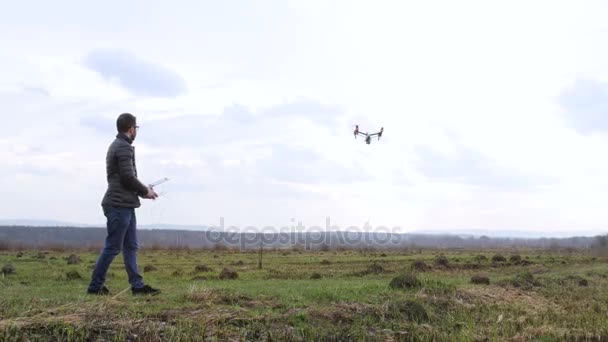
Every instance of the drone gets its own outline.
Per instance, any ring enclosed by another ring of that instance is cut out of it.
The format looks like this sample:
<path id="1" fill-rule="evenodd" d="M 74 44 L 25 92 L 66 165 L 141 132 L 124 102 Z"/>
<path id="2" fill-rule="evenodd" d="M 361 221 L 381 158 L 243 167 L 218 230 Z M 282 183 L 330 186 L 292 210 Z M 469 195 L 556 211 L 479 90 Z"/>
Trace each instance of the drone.
<path id="1" fill-rule="evenodd" d="M 357 125 L 355 126 L 354 135 L 355 139 L 356 139 L 358 134 L 359 135 L 365 136 L 365 140 L 366 144 L 370 144 L 371 142 L 371 137 L 377 135 L 378 139 L 379 141 L 381 137 L 383 132 L 383 127 L 381 127 L 380 131 L 375 133 L 370 134 L 366 132 L 367 133 L 363 133 L 359 131 L 359 126 Z"/>

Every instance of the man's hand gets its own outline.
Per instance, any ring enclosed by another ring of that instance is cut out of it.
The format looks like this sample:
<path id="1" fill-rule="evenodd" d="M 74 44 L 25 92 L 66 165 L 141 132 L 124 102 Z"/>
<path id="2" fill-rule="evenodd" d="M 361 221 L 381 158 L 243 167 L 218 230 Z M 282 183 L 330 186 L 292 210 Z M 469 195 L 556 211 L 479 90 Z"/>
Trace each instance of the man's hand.
<path id="1" fill-rule="evenodd" d="M 143 198 L 150 199 L 156 199 L 158 196 L 158 194 L 154 191 L 152 187 L 148 187 L 148 191 L 145 197 Z"/>

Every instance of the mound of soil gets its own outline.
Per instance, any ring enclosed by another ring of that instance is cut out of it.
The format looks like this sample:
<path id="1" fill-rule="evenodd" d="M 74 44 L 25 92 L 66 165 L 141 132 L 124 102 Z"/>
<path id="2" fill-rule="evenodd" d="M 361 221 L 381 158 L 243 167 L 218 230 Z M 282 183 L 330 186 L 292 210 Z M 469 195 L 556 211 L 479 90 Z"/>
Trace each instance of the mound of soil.
<path id="1" fill-rule="evenodd" d="M 2 273 L 5 275 L 14 274 L 16 273 L 16 269 L 13 265 L 9 264 L 8 264 L 2 267 Z"/>
<path id="2" fill-rule="evenodd" d="M 495 254 L 497 255 L 492 256 L 491 261 L 494 263 L 503 263 L 507 261 L 507 259 L 503 256 L 499 254 Z"/>
<path id="3" fill-rule="evenodd" d="M 412 263 L 411 268 L 412 271 L 422 272 L 426 272 L 431 270 L 431 267 L 421 260 L 416 260 Z"/>
<path id="4" fill-rule="evenodd" d="M 484 255 L 478 255 L 474 257 L 474 261 L 478 262 L 479 263 L 487 261 L 489 259 Z"/>
<path id="5" fill-rule="evenodd" d="M 352 275 L 360 277 L 372 274 L 381 274 L 384 272 L 384 268 L 379 264 L 378 263 L 374 263 L 370 265 L 369 265 L 366 270 L 353 273 Z"/>
<path id="6" fill-rule="evenodd" d="M 369 265 L 367 269 L 367 272 L 370 274 L 380 274 L 384 272 L 384 269 L 380 264 L 374 263 L 370 265 Z"/>
<path id="7" fill-rule="evenodd" d="M 195 272 L 212 272 L 213 270 L 209 267 L 207 265 L 203 265 L 202 264 L 195 266 Z"/>
<path id="8" fill-rule="evenodd" d="M 517 275 L 510 281 L 511 285 L 517 288 L 527 289 L 531 289 L 533 287 L 538 287 L 543 285 L 537 280 L 533 278 L 535 277 L 528 271 L 523 271 L 525 272 L 522 272 Z"/>
<path id="9" fill-rule="evenodd" d="M 219 275 L 219 279 L 223 279 L 221 280 L 228 279 L 236 279 L 238 278 L 238 274 L 235 270 L 227 268 L 224 268 Z"/>
<path id="10" fill-rule="evenodd" d="M 414 274 L 404 274 L 393 278 L 389 284 L 390 287 L 394 289 L 404 289 L 415 288 L 421 286 L 421 283 Z"/>
<path id="11" fill-rule="evenodd" d="M 448 268 L 450 267 L 449 260 L 446 256 L 442 255 L 440 255 L 435 259 L 434 264 L 441 267 Z"/>
<path id="12" fill-rule="evenodd" d="M 74 254 L 71 254 L 67 259 L 67 264 L 69 265 L 76 264 L 80 264 L 81 260 L 80 257 Z"/>
<path id="13" fill-rule="evenodd" d="M 420 323 L 427 322 L 429 319 L 428 313 L 422 304 L 414 301 L 409 300 L 402 303 L 395 303 L 390 306 L 391 311 L 396 314 L 408 320 L 413 322 Z"/>
<path id="14" fill-rule="evenodd" d="M 471 278 L 470 282 L 474 284 L 481 284 L 490 285 L 490 281 L 488 277 L 480 275 L 473 275 Z"/>
<path id="15" fill-rule="evenodd" d="M 475 270 L 483 268 L 481 267 L 483 266 L 478 263 L 474 263 L 469 262 L 462 264 L 461 268 L 464 269 L 471 270 Z"/>
<path id="16" fill-rule="evenodd" d="M 316 272 L 312 274 L 310 278 L 311 279 L 321 279 L 322 277 L 323 276 L 319 273 L 316 273 Z"/>
<path id="17" fill-rule="evenodd" d="M 509 259 L 510 262 L 517 265 L 518 264 L 523 260 L 519 254 L 513 254 L 515 255 L 511 255 Z"/>
<path id="18" fill-rule="evenodd" d="M 67 272 L 66 273 L 66 278 L 69 280 L 73 280 L 82 279 L 82 276 L 79 274 L 80 273 L 74 270 L 72 270 Z"/>
<path id="19" fill-rule="evenodd" d="M 585 287 L 589 285 L 589 284 L 588 280 L 580 276 L 576 275 L 570 275 L 560 280 L 560 284 L 565 285 L 569 283 L 575 283 L 579 285 L 577 286 Z"/>
<path id="20" fill-rule="evenodd" d="M 157 270 L 157 268 L 155 266 L 151 265 L 146 265 L 144 268 L 144 272 L 152 272 Z"/>

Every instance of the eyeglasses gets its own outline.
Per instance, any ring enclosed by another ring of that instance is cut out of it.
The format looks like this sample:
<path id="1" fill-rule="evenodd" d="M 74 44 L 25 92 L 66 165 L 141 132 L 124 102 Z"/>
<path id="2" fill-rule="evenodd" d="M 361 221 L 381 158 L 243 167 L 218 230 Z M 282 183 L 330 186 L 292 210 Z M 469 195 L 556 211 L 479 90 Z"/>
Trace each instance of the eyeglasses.
<path id="1" fill-rule="evenodd" d="M 139 128 L 139 126 L 136 125 L 135 128 L 137 131 Z"/>

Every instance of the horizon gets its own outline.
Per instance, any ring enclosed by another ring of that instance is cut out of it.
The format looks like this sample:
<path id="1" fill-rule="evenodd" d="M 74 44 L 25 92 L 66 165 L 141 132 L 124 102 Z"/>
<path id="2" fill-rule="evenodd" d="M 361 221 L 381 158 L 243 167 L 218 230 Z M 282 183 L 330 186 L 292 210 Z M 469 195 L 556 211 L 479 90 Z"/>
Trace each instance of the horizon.
<path id="1" fill-rule="evenodd" d="M 299 233 L 343 233 L 348 232 L 370 234 L 420 235 L 437 236 L 447 236 L 473 238 L 478 239 L 484 237 L 500 239 L 549 239 L 590 238 L 605 235 L 607 231 L 599 234 L 590 232 L 581 231 L 577 234 L 570 234 L 563 232 L 554 234 L 523 229 L 515 229 L 500 231 L 493 231 L 489 229 L 475 228 L 457 231 L 448 229 L 442 230 L 419 230 L 413 229 L 404 231 L 399 227 L 379 227 L 369 226 L 369 229 L 362 229 L 358 226 L 341 227 L 337 226 L 325 227 L 304 225 L 300 222 L 300 226 L 267 226 L 262 228 L 253 226 L 241 227 L 234 226 L 224 227 L 216 225 L 183 225 L 167 223 L 146 224 L 137 226 L 139 230 L 146 230 L 194 232 L 214 231 L 228 233 L 248 234 L 255 233 L 270 234 Z M 105 223 L 91 224 L 44 220 L 0 220 L 0 227 L 60 228 L 97 228 L 106 229 Z"/>
<path id="2" fill-rule="evenodd" d="M 61 221 L 90 225 L 105 222 L 100 203 L 106 189 L 105 153 L 116 134 L 115 119 L 122 112 L 134 113 L 141 128 L 134 143 L 139 177 L 146 184 L 167 176 L 171 181 L 157 188 L 167 194 L 154 201 L 143 200 L 136 217 L 139 225 L 204 226 L 216 223 L 219 217 L 229 218 L 230 225 L 264 227 L 279 223 L 304 222 L 308 226 L 322 225 L 329 215 L 340 228 L 368 223 L 410 231 L 463 232 L 484 228 L 490 235 L 511 232 L 565 236 L 593 236 L 607 233 L 608 171 L 608 85 L 606 3 L 556 3 L 551 1 L 495 3 L 471 0 L 433 4 L 422 3 L 302 0 L 223 3 L 190 1 L 177 5 L 152 1 L 144 6 L 112 0 L 101 5 L 62 1 L 36 4 L 36 12 L 23 2 L 7 4 L 0 15 L 0 34 L 6 50 L 0 57 L 0 103 L 5 129 L 0 132 L 0 156 L 7 166 L 0 171 L 0 186 L 7 195 L 0 198 L 0 220 Z M 356 124 L 362 132 L 384 130 L 382 138 L 368 145 L 352 134 Z"/>

